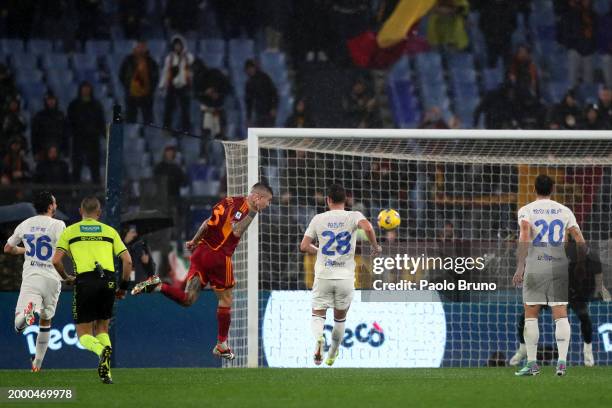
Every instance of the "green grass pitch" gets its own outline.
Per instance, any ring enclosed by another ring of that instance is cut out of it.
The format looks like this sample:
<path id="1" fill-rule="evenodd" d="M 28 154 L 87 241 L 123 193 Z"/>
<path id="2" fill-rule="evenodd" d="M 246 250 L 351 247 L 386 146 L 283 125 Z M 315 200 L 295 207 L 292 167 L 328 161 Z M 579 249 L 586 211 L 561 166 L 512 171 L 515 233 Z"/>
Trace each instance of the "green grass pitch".
<path id="1" fill-rule="evenodd" d="M 462 407 L 525 408 L 568 407 L 583 408 L 612 406 L 612 367 L 569 367 L 567 377 L 554 377 L 553 367 L 545 367 L 538 377 L 515 378 L 513 368 L 371 369 L 117 369 L 112 370 L 115 385 L 100 384 L 95 370 L 45 370 L 35 374 L 28 371 L 0 370 L 0 387 L 31 388 L 73 388 L 76 392 L 76 401 L 71 403 L 47 404 L 20 402 L 0 405 L 26 407 L 58 406 L 77 407 L 205 407 L 337 407 L 341 408 L 364 407 Z"/>

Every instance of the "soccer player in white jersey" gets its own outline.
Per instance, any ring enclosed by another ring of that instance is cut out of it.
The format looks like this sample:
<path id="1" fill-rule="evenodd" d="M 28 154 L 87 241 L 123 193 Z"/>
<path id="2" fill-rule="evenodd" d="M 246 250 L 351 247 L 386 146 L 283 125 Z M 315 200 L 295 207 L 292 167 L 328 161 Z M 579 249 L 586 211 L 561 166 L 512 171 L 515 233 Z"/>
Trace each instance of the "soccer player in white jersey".
<path id="1" fill-rule="evenodd" d="M 39 314 L 39 331 L 36 343 L 36 354 L 32 361 L 32 372 L 39 372 L 47 349 L 52 319 L 55 313 L 57 303 L 61 289 L 61 278 L 56 271 L 51 261 L 58 239 L 65 227 L 64 222 L 53 218 L 57 208 L 57 203 L 53 195 L 48 192 L 41 192 L 35 198 L 33 203 L 38 215 L 28 218 L 18 225 L 13 234 L 8 240 L 4 247 L 4 252 L 14 255 L 24 255 L 22 282 L 15 312 L 15 330 L 19 333 L 35 323 L 36 318 L 35 314 Z M 75 278 L 65 275 L 64 280 L 70 282 Z M 23 242 L 23 247 L 17 246 Z"/>
<path id="2" fill-rule="evenodd" d="M 327 308 L 334 308 L 334 319 L 335 323 L 332 332 L 332 339 L 326 364 L 332 366 L 339 353 L 339 346 L 344 336 L 346 316 L 353 297 L 355 274 L 355 259 L 356 230 L 360 229 L 364 231 L 370 243 L 373 257 L 381 254 L 381 248 L 377 242 L 374 230 L 370 222 L 358 211 L 345 211 L 346 194 L 342 185 L 334 184 L 329 187 L 326 201 L 330 211 L 316 215 L 311 221 L 306 231 L 300 246 L 301 251 L 317 256 L 315 267 L 315 278 L 312 290 L 312 313 L 311 328 L 316 341 L 314 361 L 317 366 L 323 362 L 323 348 L 325 341 L 323 334 Z M 318 241 L 319 247 L 313 245 L 314 240 Z"/>
<path id="3" fill-rule="evenodd" d="M 556 375 L 561 376 L 566 375 L 566 361 L 571 333 L 567 312 L 568 296 L 568 272 L 569 262 L 566 255 L 564 246 L 569 233 L 577 244 L 577 268 L 583 268 L 586 250 L 585 242 L 575 217 L 571 210 L 559 203 L 550 199 L 554 186 L 552 178 L 546 175 L 540 175 L 535 179 L 536 200 L 520 209 L 518 213 L 518 221 L 520 228 L 517 262 L 517 270 L 513 278 L 514 284 L 523 286 L 523 299 L 525 311 L 525 325 L 524 334 L 527 357 L 527 363 L 523 368 L 516 372 L 516 376 L 530 376 L 539 374 L 540 370 L 536 360 L 539 335 L 538 320 L 539 312 L 543 305 L 550 305 L 555 323 L 555 335 L 557 344 L 558 356 Z"/>

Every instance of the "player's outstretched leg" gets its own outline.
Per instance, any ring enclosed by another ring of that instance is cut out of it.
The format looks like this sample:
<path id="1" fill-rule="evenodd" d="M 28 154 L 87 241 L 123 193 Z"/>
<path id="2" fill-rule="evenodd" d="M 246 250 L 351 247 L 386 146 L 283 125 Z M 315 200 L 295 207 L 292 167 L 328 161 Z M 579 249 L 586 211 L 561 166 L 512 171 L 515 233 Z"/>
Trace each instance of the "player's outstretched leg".
<path id="1" fill-rule="evenodd" d="M 131 291 L 131 295 L 138 295 L 142 293 L 150 293 L 155 291 L 161 284 L 161 280 L 158 275 L 153 275 L 147 279 L 135 285 Z"/>
<path id="2" fill-rule="evenodd" d="M 20 333 L 28 327 L 34 324 L 36 319 L 33 302 L 29 302 L 26 306 L 22 312 L 18 312 L 15 316 L 15 329 L 17 333 Z"/>
<path id="3" fill-rule="evenodd" d="M 37 336 L 36 343 L 36 352 L 35 356 L 32 360 L 32 372 L 39 372 L 41 369 L 43 360 L 47 350 L 51 327 L 50 326 L 51 322 L 49 320 L 45 320 L 41 319 L 39 332 Z"/>
<path id="4" fill-rule="evenodd" d="M 328 356 L 325 363 L 329 366 L 332 366 L 339 354 L 339 350 L 340 344 L 344 336 L 345 329 L 346 317 L 341 318 L 335 317 L 334 322 L 334 327 L 332 331 L 332 339 L 330 348 L 328 352 Z M 346 312 L 344 310 L 344 316 L 346 316 Z M 335 311 L 336 316 L 338 311 Z"/>
<path id="5" fill-rule="evenodd" d="M 325 342 L 325 338 L 323 334 L 324 326 L 326 315 L 326 309 L 317 310 L 319 309 L 312 309 L 311 327 L 312 333 L 315 340 L 315 349 L 314 353 L 313 358 L 315 365 L 320 365 L 323 361 L 324 348 Z"/>
<path id="6" fill-rule="evenodd" d="M 521 362 L 527 356 L 525 344 L 520 344 L 519 348 L 517 350 L 510 360 L 509 363 L 510 366 L 518 366 Z"/>

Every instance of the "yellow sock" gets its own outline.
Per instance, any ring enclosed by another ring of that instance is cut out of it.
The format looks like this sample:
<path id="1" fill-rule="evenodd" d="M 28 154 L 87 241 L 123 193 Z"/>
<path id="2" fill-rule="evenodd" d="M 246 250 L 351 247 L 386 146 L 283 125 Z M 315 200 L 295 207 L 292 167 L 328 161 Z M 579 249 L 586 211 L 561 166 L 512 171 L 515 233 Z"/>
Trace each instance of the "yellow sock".
<path id="1" fill-rule="evenodd" d="M 100 356 L 104 348 L 104 347 L 97 338 L 89 334 L 85 334 L 79 338 L 79 342 L 88 350 L 89 350 Z"/>
<path id="2" fill-rule="evenodd" d="M 111 347 L 111 342 L 108 333 L 101 333 L 97 335 L 96 338 L 104 347 L 108 346 Z"/>

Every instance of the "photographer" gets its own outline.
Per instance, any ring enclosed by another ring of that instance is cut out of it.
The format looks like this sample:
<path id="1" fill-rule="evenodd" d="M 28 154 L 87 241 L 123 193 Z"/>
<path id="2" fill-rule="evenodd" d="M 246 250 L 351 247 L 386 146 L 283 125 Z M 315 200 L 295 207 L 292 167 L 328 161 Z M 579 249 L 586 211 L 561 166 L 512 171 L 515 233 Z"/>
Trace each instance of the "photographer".
<path id="1" fill-rule="evenodd" d="M 133 281 L 141 281 L 146 279 L 155 273 L 155 264 L 152 258 L 150 249 L 145 239 L 139 239 L 138 232 L 135 225 L 130 225 L 125 231 L 123 235 L 123 241 L 127 248 L 133 260 L 133 269 L 130 278 Z"/>

